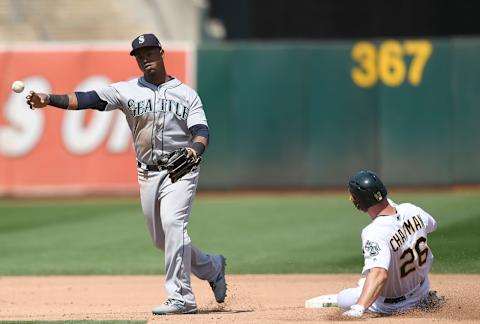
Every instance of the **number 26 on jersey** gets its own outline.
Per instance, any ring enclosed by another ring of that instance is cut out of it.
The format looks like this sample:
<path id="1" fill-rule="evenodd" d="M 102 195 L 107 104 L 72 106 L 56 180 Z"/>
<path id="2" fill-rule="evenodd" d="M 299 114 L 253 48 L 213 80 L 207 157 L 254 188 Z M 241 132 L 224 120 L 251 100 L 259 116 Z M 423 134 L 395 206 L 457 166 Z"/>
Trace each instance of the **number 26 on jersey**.
<path id="1" fill-rule="evenodd" d="M 427 244 L 426 246 L 427 240 L 425 237 L 419 237 L 414 245 L 414 249 L 410 248 L 406 249 L 403 253 L 400 258 L 403 262 L 400 268 L 400 274 L 401 278 L 403 278 L 416 269 L 418 263 L 418 267 L 422 267 L 426 263 L 428 255 L 429 250 Z"/>

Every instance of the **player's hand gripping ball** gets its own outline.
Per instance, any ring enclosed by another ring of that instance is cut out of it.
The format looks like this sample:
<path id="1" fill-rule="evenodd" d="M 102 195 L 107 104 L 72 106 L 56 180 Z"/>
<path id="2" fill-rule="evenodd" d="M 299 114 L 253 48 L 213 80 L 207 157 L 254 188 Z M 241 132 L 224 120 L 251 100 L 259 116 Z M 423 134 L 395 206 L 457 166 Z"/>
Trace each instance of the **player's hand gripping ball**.
<path id="1" fill-rule="evenodd" d="M 25 86 L 24 82 L 17 80 L 12 83 L 11 88 L 14 92 L 19 93 L 23 92 Z"/>
<path id="2" fill-rule="evenodd" d="M 193 149 L 189 148 L 183 148 L 173 151 L 168 157 L 168 162 L 163 167 L 163 169 L 166 169 L 173 184 L 182 177 L 196 168 L 201 161 L 201 157 L 197 155 Z"/>

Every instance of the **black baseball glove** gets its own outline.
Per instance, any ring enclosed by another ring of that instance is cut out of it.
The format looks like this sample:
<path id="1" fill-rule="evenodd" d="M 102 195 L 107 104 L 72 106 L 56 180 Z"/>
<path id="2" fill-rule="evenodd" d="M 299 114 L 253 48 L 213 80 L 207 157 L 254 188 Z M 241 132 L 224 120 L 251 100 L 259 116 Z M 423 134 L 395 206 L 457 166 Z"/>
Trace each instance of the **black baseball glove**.
<path id="1" fill-rule="evenodd" d="M 197 167 L 201 161 L 201 157 L 197 155 L 196 151 L 191 148 L 182 148 L 176 150 L 169 154 L 167 163 L 163 167 L 163 169 L 166 169 L 173 184 L 175 182 L 186 174 L 197 168 Z"/>

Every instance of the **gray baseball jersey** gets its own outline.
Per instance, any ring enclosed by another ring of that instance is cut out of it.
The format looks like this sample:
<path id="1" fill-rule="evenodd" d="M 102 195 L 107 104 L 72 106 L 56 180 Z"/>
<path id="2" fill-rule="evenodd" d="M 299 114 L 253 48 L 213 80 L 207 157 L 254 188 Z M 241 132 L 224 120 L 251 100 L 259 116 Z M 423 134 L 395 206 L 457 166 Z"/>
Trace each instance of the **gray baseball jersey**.
<path id="1" fill-rule="evenodd" d="M 142 166 L 137 168 L 142 208 L 146 223 L 154 245 L 165 252 L 165 270 L 167 298 L 178 300 L 189 306 L 196 305 L 191 285 L 190 277 L 191 271 L 202 280 L 214 281 L 222 270 L 222 257 L 212 256 L 204 253 L 192 245 L 187 230 L 191 207 L 196 191 L 199 173 L 198 169 L 191 172 L 172 184 L 165 170 L 150 171 Z M 142 78 L 111 84 L 110 86 L 95 90 L 101 99 L 107 102 L 106 110 L 120 109 L 125 115 L 132 134 L 137 158 L 139 162 L 148 165 L 157 165 L 161 156 L 191 144 L 192 138 L 189 128 L 199 124 L 208 125 L 199 95 L 191 88 L 174 78 L 158 86 L 149 83 Z"/>
<path id="2" fill-rule="evenodd" d="M 169 153 L 176 149 L 190 145 L 192 138 L 188 128 L 194 125 L 200 124 L 207 125 L 207 121 L 200 98 L 194 90 L 177 79 L 173 78 L 158 87 L 147 82 L 142 77 L 126 81 L 115 83 L 107 87 L 96 90 L 100 98 L 108 103 L 105 110 L 119 109 L 123 111 L 132 133 L 137 159 L 146 164 L 157 164 L 161 155 Z"/>

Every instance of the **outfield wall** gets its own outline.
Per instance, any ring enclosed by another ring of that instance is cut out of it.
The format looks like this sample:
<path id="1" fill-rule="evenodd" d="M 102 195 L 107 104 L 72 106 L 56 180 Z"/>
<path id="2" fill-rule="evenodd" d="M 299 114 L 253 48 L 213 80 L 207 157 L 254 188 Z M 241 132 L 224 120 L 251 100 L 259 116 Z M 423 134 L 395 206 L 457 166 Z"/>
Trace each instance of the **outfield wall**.
<path id="1" fill-rule="evenodd" d="M 480 130 L 477 124 L 480 119 L 480 38 L 454 38 L 450 39 L 383 39 L 354 41 L 231 43 L 203 45 L 197 49 L 187 44 L 167 51 L 167 68 L 173 74 L 197 88 L 202 98 L 210 124 L 211 142 L 202 167 L 201 189 L 273 188 L 280 187 L 319 188 L 344 186 L 350 174 L 360 168 L 377 170 L 389 185 L 423 186 L 480 183 Z M 14 94 L 8 88 L 15 79 L 26 80 L 27 88 L 59 93 L 85 89 L 135 76 L 138 68 L 128 53 L 127 45 L 37 45 L 0 50 L 0 67 L 3 72 L 0 93 L 0 195 L 60 193 L 87 194 L 94 192 L 137 191 L 135 163 L 128 129 L 120 114 L 94 112 L 84 113 L 53 110 L 30 111 L 26 107 L 23 95 Z"/>
<path id="2" fill-rule="evenodd" d="M 417 40 L 334 41 L 309 43 L 240 43 L 200 47 L 198 58 L 198 87 L 207 108 L 212 135 L 211 143 L 201 182 L 204 187 L 273 187 L 278 186 L 311 187 L 343 186 L 351 173 L 360 168 L 370 168 L 378 171 L 389 185 L 421 186 L 480 183 L 480 130 L 477 124 L 480 119 L 480 64 L 477 59 L 480 54 L 480 39 L 451 39 Z"/>

